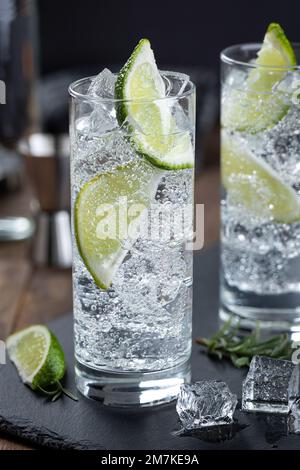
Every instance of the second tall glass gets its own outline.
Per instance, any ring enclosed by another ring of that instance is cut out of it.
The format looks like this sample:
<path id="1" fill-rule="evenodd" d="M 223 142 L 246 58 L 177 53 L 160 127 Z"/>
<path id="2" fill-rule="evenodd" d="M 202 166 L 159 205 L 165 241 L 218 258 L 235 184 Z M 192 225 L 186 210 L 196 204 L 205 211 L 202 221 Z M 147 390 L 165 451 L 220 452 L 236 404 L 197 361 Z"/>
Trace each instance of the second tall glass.
<path id="1" fill-rule="evenodd" d="M 223 320 L 235 314 L 243 325 L 253 327 L 258 319 L 265 328 L 300 330 L 300 148 L 299 129 L 300 109 L 299 104 L 300 74 L 299 67 L 258 66 L 255 62 L 261 44 L 246 44 L 230 47 L 221 53 L 222 71 L 222 180 L 223 184 L 221 206 L 222 215 L 221 248 L 221 316 Z M 294 50 L 299 59 L 300 47 L 295 45 Z"/>

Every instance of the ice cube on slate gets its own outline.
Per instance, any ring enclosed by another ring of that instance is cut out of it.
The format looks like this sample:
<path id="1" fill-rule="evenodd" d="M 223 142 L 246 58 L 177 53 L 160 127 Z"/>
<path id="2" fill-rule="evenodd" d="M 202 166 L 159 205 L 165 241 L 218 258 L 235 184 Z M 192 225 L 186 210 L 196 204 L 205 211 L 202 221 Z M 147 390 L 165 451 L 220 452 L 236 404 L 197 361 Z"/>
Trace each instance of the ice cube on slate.
<path id="1" fill-rule="evenodd" d="M 116 77 L 109 69 L 105 68 L 93 79 L 89 87 L 88 93 L 96 97 L 106 98 L 109 99 L 114 97 L 114 90 L 116 79 Z"/>
<path id="2" fill-rule="evenodd" d="M 253 356 L 247 376 L 243 383 L 242 402 L 242 409 L 248 411 L 284 413 L 288 413 L 292 402 L 293 397 L 299 396 L 299 366 L 295 366 L 291 361 L 275 359 L 262 356 Z"/>
<path id="3" fill-rule="evenodd" d="M 177 402 L 176 409 L 184 429 L 195 429 L 210 426 L 229 424 L 233 422 L 233 416 L 237 403 L 237 396 L 231 392 L 227 385 L 223 381 L 209 380 L 205 380 L 189 384 L 182 384 Z"/>

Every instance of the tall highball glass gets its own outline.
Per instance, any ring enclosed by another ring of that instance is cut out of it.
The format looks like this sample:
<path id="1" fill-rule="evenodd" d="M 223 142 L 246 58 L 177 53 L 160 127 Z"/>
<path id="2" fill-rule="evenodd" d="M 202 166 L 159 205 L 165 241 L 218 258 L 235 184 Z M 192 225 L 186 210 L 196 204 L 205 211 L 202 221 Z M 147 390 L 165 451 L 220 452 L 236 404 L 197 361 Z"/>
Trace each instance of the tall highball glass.
<path id="1" fill-rule="evenodd" d="M 122 102 L 111 97 L 96 97 L 90 93 L 93 77 L 88 77 L 74 83 L 68 88 L 71 96 L 70 111 L 71 167 L 73 222 L 73 277 L 76 380 L 78 389 L 87 397 L 97 399 L 109 405 L 126 406 L 136 405 L 143 406 L 168 402 L 176 397 L 181 384 L 190 378 L 192 300 L 192 250 L 187 245 L 193 234 L 193 168 L 164 169 L 149 160 L 135 145 L 135 135 L 144 131 L 134 122 L 120 123 L 117 118 Z M 168 91 L 167 96 L 158 100 L 158 107 L 170 116 L 174 125 L 168 134 L 160 135 L 155 125 L 148 132 L 147 139 L 154 139 L 162 145 L 174 146 L 174 158 L 189 147 L 193 155 L 195 118 L 195 88 L 186 75 L 169 72 L 160 72 Z M 130 102 L 144 113 L 153 111 L 152 102 Z"/>

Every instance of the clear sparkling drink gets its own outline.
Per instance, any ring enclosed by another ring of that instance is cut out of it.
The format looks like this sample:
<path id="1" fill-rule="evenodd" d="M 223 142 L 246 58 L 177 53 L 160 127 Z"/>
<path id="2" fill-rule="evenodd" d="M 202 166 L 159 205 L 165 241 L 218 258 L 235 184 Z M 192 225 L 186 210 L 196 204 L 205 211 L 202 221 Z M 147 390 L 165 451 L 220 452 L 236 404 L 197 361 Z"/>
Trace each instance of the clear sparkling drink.
<path id="1" fill-rule="evenodd" d="M 73 219 L 74 223 L 73 250 L 74 255 L 73 272 L 75 350 L 77 386 L 81 392 L 90 397 L 102 400 L 107 404 L 126 406 L 134 404 L 146 405 L 168 401 L 178 394 L 180 384 L 189 377 L 189 361 L 191 350 L 192 276 L 192 251 L 185 246 L 192 234 L 193 184 L 193 168 L 159 168 L 141 155 L 133 141 L 133 128 L 126 123 L 122 126 L 117 120 L 118 106 L 109 89 L 116 82 L 113 75 L 106 71 L 96 78 L 105 89 L 100 90 L 106 101 L 90 96 L 95 79 L 84 79 L 71 86 L 72 103 L 71 110 L 71 167 Z M 82 231 L 82 240 L 88 240 L 95 224 L 89 218 L 96 219 L 96 232 L 103 220 L 98 209 L 104 201 L 116 212 L 116 226 L 120 229 L 121 217 L 127 217 L 132 204 L 142 202 L 146 207 L 138 229 L 130 239 L 117 234 L 118 250 L 109 255 L 100 270 L 95 260 L 97 251 L 102 255 L 110 246 L 109 235 L 96 241 L 81 243 L 79 232 Z M 176 124 L 176 140 L 189 139 L 192 149 L 194 140 L 193 87 L 185 75 L 166 73 L 162 78 L 168 91 L 164 106 L 170 107 L 172 118 Z M 125 197 L 127 206 L 121 216 L 119 211 Z M 178 90 L 184 83 L 184 89 L 178 97 Z M 111 278 L 104 287 L 107 277 Z"/>
<path id="2" fill-rule="evenodd" d="M 222 184 L 221 211 L 222 222 L 221 237 L 221 317 L 225 319 L 235 314 L 244 326 L 253 326 L 258 319 L 263 326 L 274 329 L 299 329 L 300 325 L 300 141 L 299 119 L 300 111 L 297 93 L 300 87 L 300 74 L 297 66 L 274 67 L 268 66 L 263 67 L 256 64 L 257 54 L 261 46 L 248 44 L 243 46 L 234 46 L 225 50 L 222 55 Z M 295 54 L 299 57 L 300 49 L 295 46 Z"/>

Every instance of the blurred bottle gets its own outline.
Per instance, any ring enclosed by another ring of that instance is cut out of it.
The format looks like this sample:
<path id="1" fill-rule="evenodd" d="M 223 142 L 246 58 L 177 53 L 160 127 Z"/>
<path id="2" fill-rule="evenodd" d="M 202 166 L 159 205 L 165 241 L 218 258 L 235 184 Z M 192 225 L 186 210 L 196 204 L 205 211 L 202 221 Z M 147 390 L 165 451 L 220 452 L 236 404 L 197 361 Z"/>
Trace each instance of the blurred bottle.
<path id="1" fill-rule="evenodd" d="M 22 163 L 14 151 L 20 138 L 38 129 L 38 117 L 36 93 L 37 65 L 37 47 L 38 43 L 36 6 L 34 0 L 0 0 L 0 179 L 0 183 L 11 180 L 16 180 L 16 176 L 22 171 Z M 10 218 L 0 221 L 0 239 L 22 239 L 22 234 L 15 234 L 15 219 L 11 219 L 12 224 L 11 234 L 9 228 Z M 3 185 L 6 189 L 11 187 L 10 183 Z M 6 229 L 1 232 L 2 227 Z"/>
<path id="2" fill-rule="evenodd" d="M 35 4 L 34 0 L 0 0 L 0 79 L 5 83 L 5 104 L 0 104 L 0 142 L 5 145 L 13 146 L 20 137 L 32 131 L 37 129 L 38 117 L 36 101 L 36 69 L 37 47 L 37 26 Z"/>

